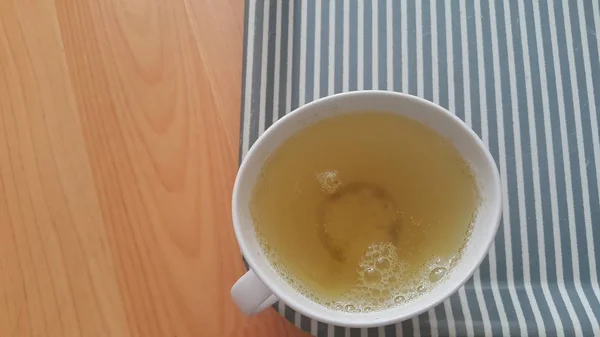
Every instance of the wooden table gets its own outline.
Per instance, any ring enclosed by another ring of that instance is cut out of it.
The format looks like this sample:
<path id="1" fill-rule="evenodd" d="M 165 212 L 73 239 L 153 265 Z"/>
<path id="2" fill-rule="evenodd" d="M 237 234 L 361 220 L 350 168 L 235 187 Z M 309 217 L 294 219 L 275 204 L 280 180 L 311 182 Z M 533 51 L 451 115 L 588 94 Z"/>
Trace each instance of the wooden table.
<path id="1" fill-rule="evenodd" d="M 229 288 L 244 271 L 230 219 L 230 195 L 237 168 L 243 27 L 243 0 L 0 0 L 0 337 L 8 336 L 178 336 L 279 336 L 303 334 L 271 310 L 253 318 L 242 317 L 230 299 Z"/>

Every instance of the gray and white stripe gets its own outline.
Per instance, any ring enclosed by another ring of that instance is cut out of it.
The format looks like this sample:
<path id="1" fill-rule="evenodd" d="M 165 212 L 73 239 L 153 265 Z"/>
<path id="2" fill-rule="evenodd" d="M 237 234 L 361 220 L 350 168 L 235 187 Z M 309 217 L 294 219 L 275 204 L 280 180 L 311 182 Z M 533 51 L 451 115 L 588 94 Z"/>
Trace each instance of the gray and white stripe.
<path id="1" fill-rule="evenodd" d="M 600 287 L 598 277 L 600 245 L 600 141 L 597 104 L 600 100 L 600 41 L 600 6 L 598 1 L 580 0 L 529 1 L 523 0 L 468 1 L 318 0 L 246 0 L 245 38 L 240 155 L 244 156 L 257 137 L 277 119 L 300 105 L 323 96 L 354 89 L 388 89 L 419 95 L 444 106 L 468 123 L 482 138 L 498 162 L 502 176 L 505 206 L 502 227 L 488 257 L 474 277 L 457 293 L 438 307 L 418 317 L 392 326 L 370 329 L 345 329 L 310 320 L 280 302 L 275 308 L 297 326 L 316 336 L 390 336 L 569 335 L 586 336 L 600 334 Z"/>

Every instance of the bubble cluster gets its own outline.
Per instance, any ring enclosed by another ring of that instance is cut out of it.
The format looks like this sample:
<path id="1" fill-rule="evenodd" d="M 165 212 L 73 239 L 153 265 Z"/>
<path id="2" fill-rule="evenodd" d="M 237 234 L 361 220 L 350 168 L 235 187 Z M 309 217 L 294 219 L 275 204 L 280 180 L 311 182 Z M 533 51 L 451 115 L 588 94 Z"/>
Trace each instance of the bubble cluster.
<path id="1" fill-rule="evenodd" d="M 321 172 L 317 174 L 317 179 L 323 191 L 328 192 L 326 193 L 332 194 L 336 192 L 342 183 L 340 179 L 338 171 L 334 170 L 326 170 L 328 171 Z"/>
<path id="2" fill-rule="evenodd" d="M 411 268 L 398 256 L 396 247 L 391 243 L 378 243 L 370 246 L 362 258 L 358 269 L 359 279 L 359 284 L 344 295 L 343 299 L 327 305 L 331 307 L 343 307 L 346 312 L 367 312 L 380 310 L 406 303 L 427 292 L 433 288 L 434 284 L 442 280 L 448 273 L 452 261 L 443 261 L 438 258 L 433 258 L 423 265 L 416 268 Z"/>
<path id="3" fill-rule="evenodd" d="M 445 260 L 435 257 L 431 258 L 428 262 L 420 266 L 410 268 L 398 255 L 397 250 L 393 243 L 388 242 L 372 244 L 364 254 L 357 269 L 358 277 L 358 284 L 342 295 L 339 299 L 332 301 L 326 301 L 297 278 L 280 262 L 275 251 L 268 246 L 264 240 L 259 238 L 264 253 L 271 262 L 272 267 L 288 284 L 302 294 L 315 302 L 335 310 L 356 313 L 363 313 L 381 310 L 407 303 L 429 291 L 439 282 L 445 278 L 455 263 L 455 259 Z"/>

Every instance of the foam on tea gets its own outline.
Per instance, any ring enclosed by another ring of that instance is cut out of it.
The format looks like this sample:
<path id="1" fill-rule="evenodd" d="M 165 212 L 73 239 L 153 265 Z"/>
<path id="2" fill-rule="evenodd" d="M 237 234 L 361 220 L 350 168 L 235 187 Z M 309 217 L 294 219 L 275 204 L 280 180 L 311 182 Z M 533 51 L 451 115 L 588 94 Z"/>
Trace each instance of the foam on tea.
<path id="1" fill-rule="evenodd" d="M 407 118 L 383 112 L 360 112 L 326 119 L 304 129 L 284 142 L 267 161 L 253 190 L 250 209 L 263 251 L 279 274 L 300 292 L 317 302 L 334 309 L 355 312 L 379 310 L 408 301 L 428 291 L 451 271 L 467 239 L 478 204 L 476 183 L 469 167 L 449 141 L 422 124 Z"/>

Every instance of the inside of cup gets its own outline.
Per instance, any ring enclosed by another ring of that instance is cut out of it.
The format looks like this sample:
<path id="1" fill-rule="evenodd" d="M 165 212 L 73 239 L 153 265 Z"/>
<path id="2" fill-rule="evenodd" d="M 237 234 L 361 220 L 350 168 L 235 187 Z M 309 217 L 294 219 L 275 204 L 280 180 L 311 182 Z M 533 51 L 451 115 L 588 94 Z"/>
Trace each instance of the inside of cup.
<path id="1" fill-rule="evenodd" d="M 411 317 L 424 311 L 437 304 L 459 288 L 472 274 L 486 254 L 497 229 L 501 205 L 501 195 L 496 166 L 479 138 L 459 120 L 442 108 L 429 102 L 411 96 L 380 92 L 358 92 L 345 96 L 334 96 L 317 101 L 307 105 L 287 116 L 264 134 L 255 144 L 251 150 L 239 173 L 234 200 L 234 217 L 242 250 L 251 267 L 266 285 L 282 300 L 289 306 L 307 316 L 326 323 L 355 327 L 373 326 L 388 324 Z M 414 119 L 428 126 L 451 141 L 454 146 L 470 166 L 476 179 L 480 196 L 480 204 L 473 225 L 473 229 L 462 254 L 456 265 L 444 279 L 438 283 L 429 291 L 409 302 L 384 310 L 365 313 L 352 313 L 330 309 L 309 299 L 285 282 L 272 267 L 262 252 L 255 233 L 251 215 L 248 207 L 255 181 L 262 169 L 262 165 L 284 140 L 306 126 L 336 115 L 368 110 L 391 112 Z"/>

